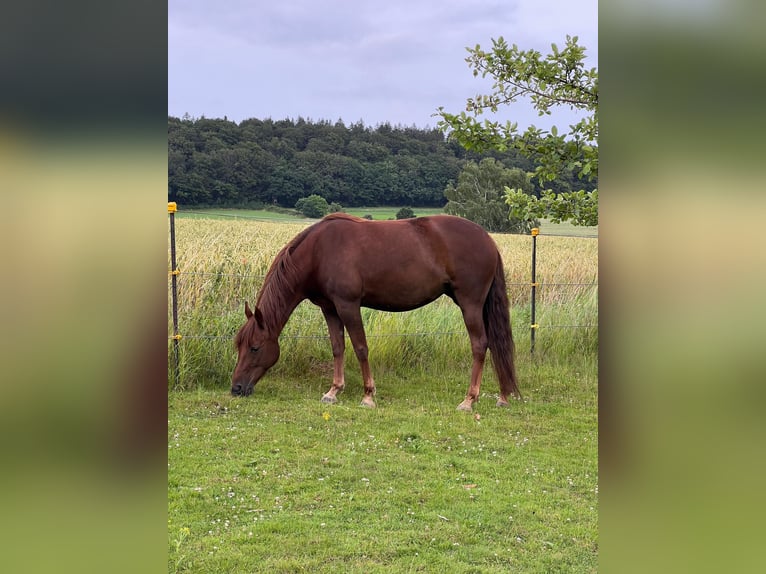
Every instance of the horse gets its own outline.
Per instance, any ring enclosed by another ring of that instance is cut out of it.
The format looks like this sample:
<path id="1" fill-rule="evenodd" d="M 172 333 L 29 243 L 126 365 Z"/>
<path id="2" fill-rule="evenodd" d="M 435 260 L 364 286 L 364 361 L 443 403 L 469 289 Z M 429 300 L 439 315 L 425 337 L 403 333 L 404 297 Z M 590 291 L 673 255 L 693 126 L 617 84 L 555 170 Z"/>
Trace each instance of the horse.
<path id="1" fill-rule="evenodd" d="M 345 386 L 344 371 L 345 329 L 348 333 L 361 369 L 364 386 L 363 406 L 374 408 L 376 388 L 368 360 L 368 348 L 360 307 L 403 313 L 428 304 L 445 294 L 459 306 L 470 339 L 473 361 L 468 393 L 457 409 L 470 412 L 478 400 L 486 351 L 490 350 L 500 389 L 497 406 L 509 406 L 508 396 L 521 398 L 515 369 L 513 340 L 502 259 L 495 243 L 484 229 L 471 221 L 455 216 L 439 215 L 388 221 L 373 221 L 335 212 L 305 229 L 283 247 L 270 266 L 253 310 L 245 300 L 246 321 L 233 339 L 239 358 L 232 376 L 231 395 L 249 396 L 255 385 L 280 358 L 279 335 L 298 304 L 307 299 L 320 308 L 327 323 L 333 356 L 333 384 L 320 400 L 325 403 L 336 403 Z"/>

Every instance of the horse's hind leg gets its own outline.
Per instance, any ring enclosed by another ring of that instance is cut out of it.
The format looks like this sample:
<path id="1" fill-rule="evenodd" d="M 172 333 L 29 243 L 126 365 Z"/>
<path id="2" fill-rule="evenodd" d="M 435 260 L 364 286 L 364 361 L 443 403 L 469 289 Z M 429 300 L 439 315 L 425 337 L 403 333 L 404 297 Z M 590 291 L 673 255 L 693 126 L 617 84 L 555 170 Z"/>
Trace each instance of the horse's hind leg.
<path id="1" fill-rule="evenodd" d="M 483 370 L 488 344 L 482 313 L 482 307 L 476 306 L 461 306 L 461 310 L 463 314 L 464 321 L 469 334 L 473 358 L 473 362 L 470 383 L 467 395 L 457 408 L 459 410 L 471 412 L 473 403 L 478 401 Z"/>
<path id="2" fill-rule="evenodd" d="M 376 391 L 374 380 L 372 376 L 368 360 L 368 348 L 361 316 L 360 308 L 358 304 L 335 304 L 339 315 L 348 332 L 356 355 L 359 362 L 364 384 L 365 394 L 360 405 L 371 408 L 375 408 L 375 403 L 373 397 Z"/>
<path id="3" fill-rule="evenodd" d="M 334 308 L 326 307 L 322 307 L 323 314 L 327 323 L 332 348 L 334 369 L 333 370 L 333 381 L 332 386 L 326 394 L 322 397 L 321 401 L 325 403 L 333 403 L 337 402 L 337 394 L 343 391 L 345 386 L 344 373 L 344 355 L 345 349 L 344 326 L 340 318 Z"/>

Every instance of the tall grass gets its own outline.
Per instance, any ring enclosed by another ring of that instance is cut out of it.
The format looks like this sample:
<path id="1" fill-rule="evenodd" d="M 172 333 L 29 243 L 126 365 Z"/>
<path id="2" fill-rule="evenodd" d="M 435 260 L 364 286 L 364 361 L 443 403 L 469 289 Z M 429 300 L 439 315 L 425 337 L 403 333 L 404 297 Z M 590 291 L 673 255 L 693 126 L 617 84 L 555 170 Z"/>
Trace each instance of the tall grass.
<path id="1" fill-rule="evenodd" d="M 178 219 L 176 223 L 179 304 L 180 358 L 179 387 L 185 388 L 226 386 L 236 359 L 231 339 L 244 321 L 243 301 L 254 302 L 271 262 L 282 246 L 306 225 L 242 220 Z M 597 240 L 588 238 L 554 237 L 539 236 L 538 241 L 537 272 L 538 288 L 536 321 L 540 326 L 536 334 L 536 354 L 553 358 L 564 358 L 573 353 L 594 353 L 597 348 Z M 445 296 L 430 305 L 408 313 L 389 313 L 364 309 L 363 316 L 370 347 L 370 360 L 376 376 L 388 372 L 400 375 L 413 371 L 450 372 L 470 369 L 470 347 L 459 309 Z M 332 357 L 325 323 L 319 309 L 304 301 L 295 311 L 281 337 L 282 358 L 272 371 L 277 375 L 330 374 Z M 518 356 L 525 361 L 530 347 L 531 237 L 515 235 L 493 235 L 504 260 L 509 294 L 513 306 L 511 315 Z M 351 380 L 358 369 L 352 352 L 347 348 L 348 374 Z"/>

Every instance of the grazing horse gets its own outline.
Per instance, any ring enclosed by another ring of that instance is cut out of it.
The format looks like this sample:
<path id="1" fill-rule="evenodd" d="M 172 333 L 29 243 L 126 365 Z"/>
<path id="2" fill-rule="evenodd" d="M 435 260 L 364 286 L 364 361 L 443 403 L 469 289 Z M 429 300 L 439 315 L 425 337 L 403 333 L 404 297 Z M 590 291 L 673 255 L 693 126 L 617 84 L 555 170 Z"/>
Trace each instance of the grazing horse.
<path id="1" fill-rule="evenodd" d="M 401 312 L 421 307 L 446 294 L 459 306 L 470 338 L 473 360 L 469 390 L 457 409 L 469 411 L 478 399 L 486 350 L 490 349 L 500 389 L 497 406 L 507 406 L 509 394 L 520 398 L 514 363 L 514 348 L 502 260 L 495 243 L 481 227 L 463 218 L 441 215 L 392 221 L 371 221 L 340 213 L 330 215 L 301 232 L 281 250 L 270 267 L 254 308 L 245 303 L 246 322 L 234 338 L 239 358 L 232 377 L 231 394 L 250 396 L 256 383 L 278 359 L 280 354 L 278 338 L 294 309 L 305 298 L 320 307 L 328 326 L 333 355 L 334 369 L 332 386 L 321 400 L 327 403 L 337 403 L 337 394 L 344 389 L 344 329 L 347 330 L 360 366 L 364 384 L 363 406 L 374 407 L 375 384 L 368 361 L 368 348 L 360 310 L 361 306 L 379 310 Z"/>

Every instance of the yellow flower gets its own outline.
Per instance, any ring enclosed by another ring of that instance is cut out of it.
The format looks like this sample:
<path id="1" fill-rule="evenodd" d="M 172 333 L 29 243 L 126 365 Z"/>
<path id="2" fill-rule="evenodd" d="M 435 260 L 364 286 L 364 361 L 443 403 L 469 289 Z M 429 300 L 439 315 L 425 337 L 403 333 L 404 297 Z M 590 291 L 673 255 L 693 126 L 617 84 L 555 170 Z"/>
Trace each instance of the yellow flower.
<path id="1" fill-rule="evenodd" d="M 330 413 L 328 412 L 324 412 L 322 415 L 325 421 L 328 421 L 331 417 Z"/>

